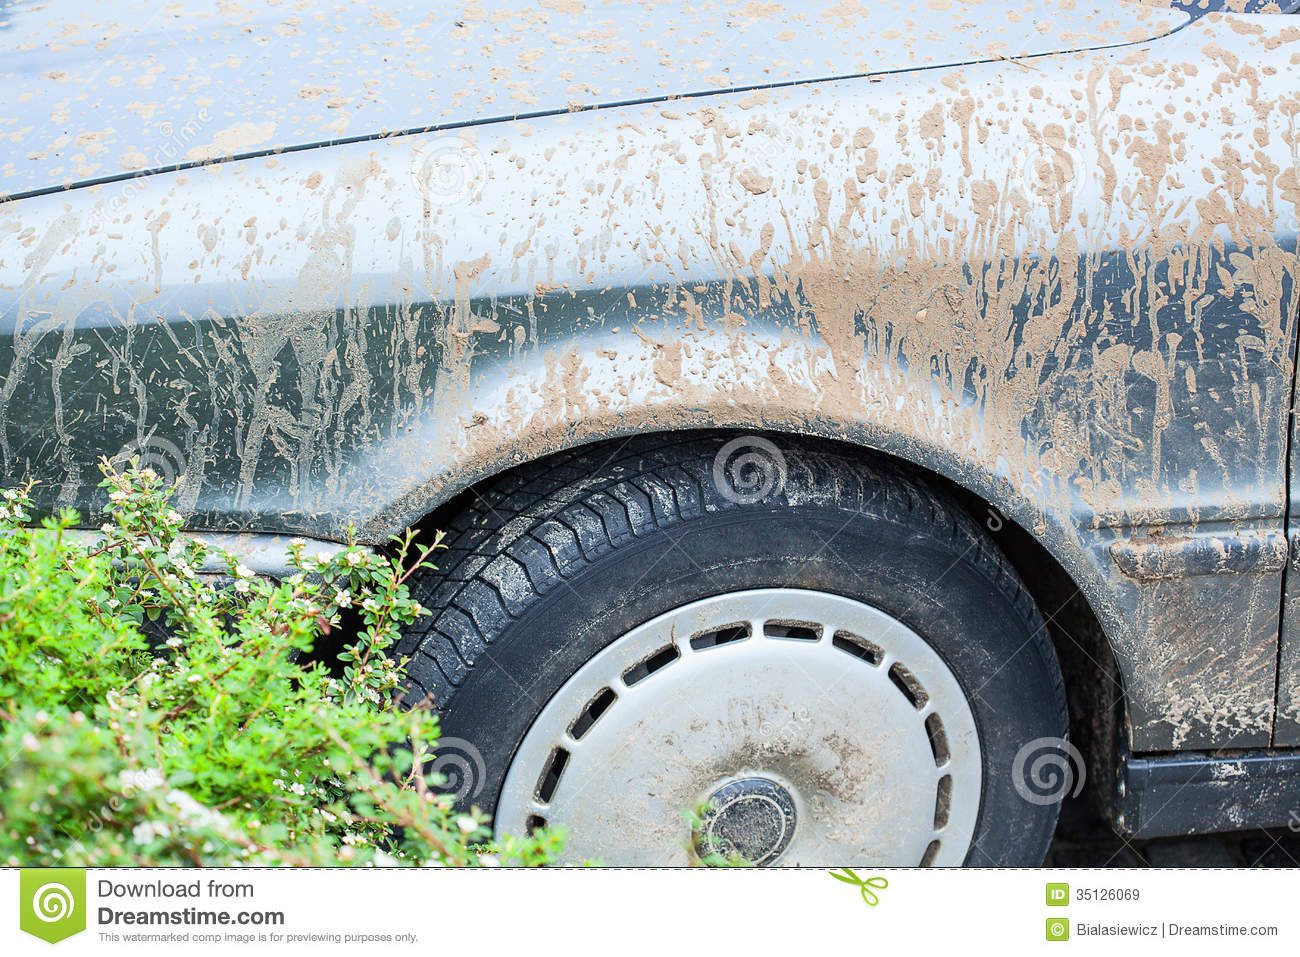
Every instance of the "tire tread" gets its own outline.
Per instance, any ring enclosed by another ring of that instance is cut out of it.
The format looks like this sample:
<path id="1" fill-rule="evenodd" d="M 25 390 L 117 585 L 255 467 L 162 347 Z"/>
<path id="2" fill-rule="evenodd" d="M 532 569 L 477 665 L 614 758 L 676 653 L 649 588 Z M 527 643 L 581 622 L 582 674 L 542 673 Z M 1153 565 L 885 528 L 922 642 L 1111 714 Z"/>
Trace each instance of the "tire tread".
<path id="1" fill-rule="evenodd" d="M 519 468 L 477 491 L 471 503 L 450 522 L 436 571 L 414 578 L 413 594 L 434 612 L 410 627 L 396 651 L 410 656 L 408 702 L 429 700 L 441 708 L 454 696 L 475 662 L 489 654 L 495 638 L 535 600 L 596 564 L 604 556 L 643 535 L 667 529 L 705 513 L 745 507 L 723 497 L 711 482 L 712 461 L 729 435 L 653 436 L 630 438 L 609 455 L 606 447 L 576 449 Z M 923 480 L 886 461 L 848 455 L 817 440 L 785 438 L 789 464 L 786 497 L 794 486 L 804 498 L 847 511 L 869 511 L 908 524 L 976 568 L 1025 623 L 1031 643 L 1057 688 L 1062 726 L 1065 720 L 1065 691 L 1044 620 L 1019 575 L 976 522 Z"/>

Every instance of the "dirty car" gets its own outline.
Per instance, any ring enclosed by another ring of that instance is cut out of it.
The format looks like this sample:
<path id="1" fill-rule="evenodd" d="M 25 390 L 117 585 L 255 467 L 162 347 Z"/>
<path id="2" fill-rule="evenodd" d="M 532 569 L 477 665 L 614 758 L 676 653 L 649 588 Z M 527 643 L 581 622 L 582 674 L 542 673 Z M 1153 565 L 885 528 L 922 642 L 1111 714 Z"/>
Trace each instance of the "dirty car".
<path id="1" fill-rule="evenodd" d="M 858 3 L 389 2 L 249 5 L 15 2 L 0 11 L 0 467 L 6 487 L 32 480 L 43 511 L 75 506 L 90 531 L 104 513 L 98 461 L 145 464 L 172 481 L 187 527 L 275 576 L 294 537 L 326 549 L 352 536 L 379 549 L 406 526 L 447 530 L 446 549 L 413 586 L 428 611 L 402 644 L 411 706 L 439 708 L 459 799 L 492 812 L 502 833 L 565 825 L 572 859 L 653 865 L 738 857 L 760 864 L 1005 865 L 1041 862 L 1063 797 L 1086 788 L 1118 831 L 1147 836 L 1284 824 L 1300 790 L 1300 588 L 1291 572 L 1300 128 L 1300 21 L 1276 3 L 972 0 Z"/>

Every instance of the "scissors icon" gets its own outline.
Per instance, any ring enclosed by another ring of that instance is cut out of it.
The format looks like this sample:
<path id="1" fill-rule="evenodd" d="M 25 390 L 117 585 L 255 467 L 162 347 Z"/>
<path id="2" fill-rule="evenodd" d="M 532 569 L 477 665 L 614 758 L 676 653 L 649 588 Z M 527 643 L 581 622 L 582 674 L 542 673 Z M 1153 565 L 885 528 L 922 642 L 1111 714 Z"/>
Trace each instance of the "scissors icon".
<path id="1" fill-rule="evenodd" d="M 868 906 L 874 907 L 879 903 L 880 899 L 876 891 L 886 889 L 888 885 L 888 880 L 882 876 L 860 877 L 850 868 L 845 867 L 840 869 L 842 873 L 833 870 L 829 872 L 832 877 L 840 881 L 858 887 L 863 900 Z"/>

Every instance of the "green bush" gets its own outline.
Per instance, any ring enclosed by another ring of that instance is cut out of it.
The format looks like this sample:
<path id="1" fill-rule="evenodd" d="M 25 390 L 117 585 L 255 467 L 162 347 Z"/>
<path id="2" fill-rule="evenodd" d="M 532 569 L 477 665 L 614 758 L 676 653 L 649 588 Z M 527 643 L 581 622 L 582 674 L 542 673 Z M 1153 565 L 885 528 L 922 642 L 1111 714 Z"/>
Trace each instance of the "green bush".
<path id="1" fill-rule="evenodd" d="M 402 626 L 424 613 L 404 584 L 414 569 L 427 565 L 433 548 L 416 548 L 410 535 L 398 542 L 392 560 L 353 545 L 335 555 L 310 556 L 294 545 L 295 575 L 281 583 L 261 579 L 222 554 L 230 579 L 222 588 L 197 573 L 206 559 L 205 546 L 183 536 L 163 482 L 147 468 L 118 473 L 104 466 L 111 516 L 94 546 L 68 533 L 78 518 L 70 512 L 31 528 L 27 492 L 8 489 L 0 500 L 0 751 L 5 784 L 0 804 L 0 865 L 542 864 L 558 850 L 559 835 L 548 833 L 493 843 L 483 814 L 457 812 L 430 760 L 438 735 L 437 717 L 428 709 L 402 710 L 395 702 L 402 664 L 388 656 Z M 337 637 L 345 614 L 360 622 L 334 669 L 304 659 L 323 636 Z"/>

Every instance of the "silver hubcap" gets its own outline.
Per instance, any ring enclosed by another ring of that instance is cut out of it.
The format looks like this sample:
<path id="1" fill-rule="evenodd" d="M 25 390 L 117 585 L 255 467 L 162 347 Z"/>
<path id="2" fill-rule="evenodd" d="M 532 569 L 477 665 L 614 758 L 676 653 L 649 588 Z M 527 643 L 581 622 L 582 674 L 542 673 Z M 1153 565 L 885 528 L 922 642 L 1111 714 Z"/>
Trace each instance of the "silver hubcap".
<path id="1" fill-rule="evenodd" d="M 566 682 L 529 729 L 508 771 L 496 817 L 499 832 L 517 834 L 546 823 L 568 829 L 566 859 L 631 865 L 680 864 L 714 853 L 759 864 L 912 866 L 961 864 L 969 848 L 979 808 L 981 764 L 974 718 L 960 686 L 942 659 L 920 636 L 892 617 L 863 603 L 826 593 L 794 589 L 764 589 L 715 596 L 666 613 L 614 641 Z"/>

